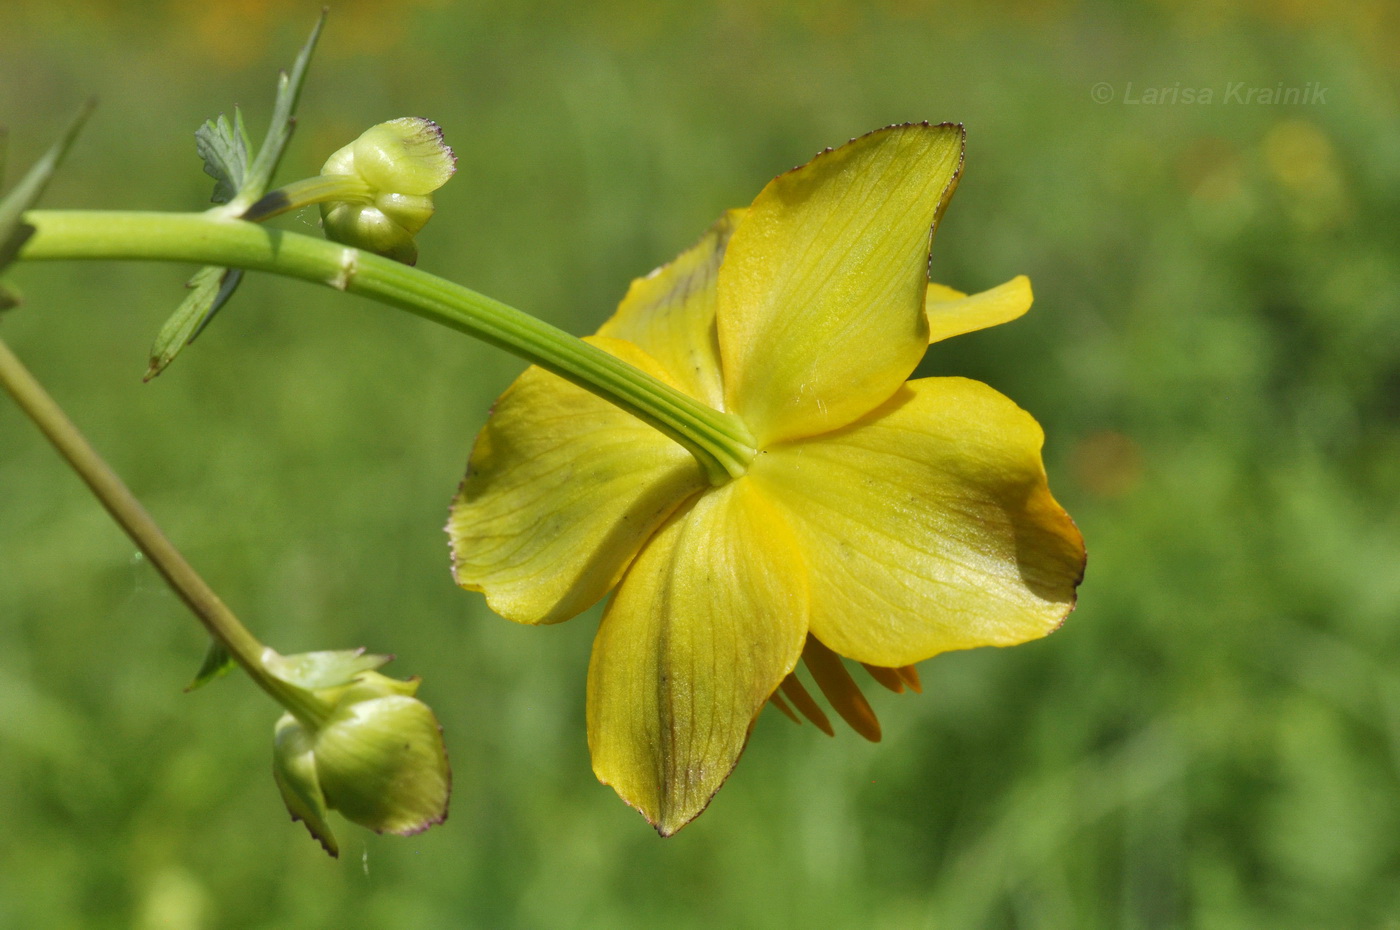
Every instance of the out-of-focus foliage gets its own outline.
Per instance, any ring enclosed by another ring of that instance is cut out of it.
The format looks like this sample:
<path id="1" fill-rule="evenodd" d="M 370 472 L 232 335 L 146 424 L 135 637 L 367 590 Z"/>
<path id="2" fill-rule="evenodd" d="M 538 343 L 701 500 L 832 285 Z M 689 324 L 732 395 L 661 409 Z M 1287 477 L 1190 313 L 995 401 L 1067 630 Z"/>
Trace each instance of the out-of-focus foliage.
<path id="1" fill-rule="evenodd" d="M 333 8 L 280 178 L 305 177 L 367 125 L 410 111 L 440 121 L 462 164 L 421 244 L 421 264 L 581 333 L 596 329 L 634 276 L 671 257 L 770 178 L 822 148 L 891 121 L 958 119 L 969 127 L 968 171 L 938 235 L 934 276 L 967 291 L 1029 273 L 1038 303 L 1023 321 L 935 346 L 924 369 L 981 378 L 1026 406 L 1046 426 L 1052 486 L 1086 533 L 1091 557 L 1080 608 L 1056 636 L 1018 649 L 948 655 L 923 665 L 923 697 L 871 694 L 887 730 L 878 747 L 764 715 L 737 773 L 707 815 L 665 842 L 590 777 L 581 717 L 590 623 L 524 630 L 494 617 L 450 582 L 441 523 L 476 429 L 520 363 L 461 336 L 345 296 L 255 276 L 168 376 L 142 386 L 146 347 L 190 269 L 88 264 L 14 269 L 27 302 L 0 327 L 249 626 L 282 651 L 360 646 L 394 653 L 444 721 L 457 791 L 447 825 L 410 840 L 343 831 L 343 859 L 329 862 L 281 812 L 266 743 L 275 708 L 237 677 L 182 696 L 204 646 L 195 624 L 10 403 L 0 410 L 0 926 L 252 928 L 323 926 L 1381 927 L 1400 909 L 1400 295 L 1400 53 L 1395 5 L 1022 3 L 993 15 L 970 3 L 637 4 L 357 2 Z M 237 102 L 255 126 L 267 118 L 272 72 L 301 43 L 318 5 L 67 2 L 0 13 L 0 121 L 10 127 L 11 166 L 35 159 L 81 99 L 97 90 L 102 104 L 45 198 L 50 207 L 200 209 L 211 187 L 192 149 L 193 128 Z M 1231 84 L 1326 88 L 1324 102 L 1274 106 L 1223 102 Z M 1173 87 L 1215 89 L 1213 103 L 1128 104 L 1130 96 Z"/>

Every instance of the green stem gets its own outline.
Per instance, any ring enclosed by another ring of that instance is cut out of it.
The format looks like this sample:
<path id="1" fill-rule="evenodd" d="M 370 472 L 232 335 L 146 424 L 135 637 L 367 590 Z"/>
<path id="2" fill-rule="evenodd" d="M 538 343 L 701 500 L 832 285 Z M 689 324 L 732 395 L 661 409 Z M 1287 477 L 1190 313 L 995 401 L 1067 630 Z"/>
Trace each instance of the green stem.
<path id="1" fill-rule="evenodd" d="M 23 412 L 30 417 L 169 584 L 212 635 L 262 689 L 306 724 L 319 725 L 328 717 L 331 708 L 309 692 L 274 677 L 263 666 L 263 656 L 270 651 L 250 633 L 168 539 L 134 495 L 95 450 L 49 394 L 1 339 L 0 344 L 0 384 L 15 400 Z"/>
<path id="2" fill-rule="evenodd" d="M 266 228 L 222 215 L 217 209 L 203 214 L 77 211 L 29 211 L 24 220 L 37 230 L 19 254 L 23 260 L 99 259 L 180 261 L 271 272 L 361 294 L 480 338 L 557 374 L 644 420 L 689 450 L 716 485 L 744 473 L 755 452 L 752 438 L 739 418 L 717 411 L 605 352 L 527 314 L 457 284 L 391 260 L 306 235 Z"/>
<path id="3" fill-rule="evenodd" d="M 334 201 L 367 204 L 373 202 L 372 192 L 367 183 L 357 176 L 349 175 L 320 175 L 288 184 L 267 194 L 251 206 L 239 218 L 246 220 L 260 222 L 278 215 L 319 203 Z"/>

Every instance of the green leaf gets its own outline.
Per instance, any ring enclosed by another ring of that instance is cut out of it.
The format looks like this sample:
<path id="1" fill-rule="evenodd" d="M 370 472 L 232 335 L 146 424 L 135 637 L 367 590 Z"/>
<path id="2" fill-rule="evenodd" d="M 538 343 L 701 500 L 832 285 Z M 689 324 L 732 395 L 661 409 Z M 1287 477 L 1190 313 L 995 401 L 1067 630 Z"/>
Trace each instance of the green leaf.
<path id="1" fill-rule="evenodd" d="M 210 201 L 221 204 L 233 200 L 243 188 L 247 174 L 249 141 L 240 110 L 235 107 L 233 123 L 222 114 L 215 120 L 206 121 L 196 132 L 196 150 L 204 162 L 204 171 L 216 180 L 216 185 Z"/>
<path id="2" fill-rule="evenodd" d="M 290 73 L 284 71 L 279 75 L 278 88 L 269 130 L 257 155 L 248 170 L 235 201 L 237 207 L 245 209 L 261 198 L 266 191 L 295 126 L 294 111 L 302 89 L 308 64 L 325 22 L 326 13 L 324 8 L 307 41 L 299 53 Z"/>
<path id="3" fill-rule="evenodd" d="M 23 215 L 38 199 L 94 107 L 94 102 L 89 99 L 72 119 L 59 139 L 30 169 L 12 190 L 0 202 L 0 268 L 4 268 L 14 260 L 23 244 L 34 233 L 34 228 L 23 222 Z"/>
<path id="4" fill-rule="evenodd" d="M 0 312 L 19 306 L 22 301 L 22 297 L 16 288 L 12 285 L 0 278 Z"/>
<path id="5" fill-rule="evenodd" d="M 224 675 L 237 664 L 220 642 L 214 641 L 210 644 L 203 661 L 195 677 L 185 689 L 186 693 L 195 690 Z"/>
<path id="6" fill-rule="evenodd" d="M 380 668 L 392 659 L 391 655 L 370 654 L 361 648 L 353 650 L 319 651 L 282 656 L 274 654 L 264 656 L 263 663 L 268 672 L 278 678 L 296 686 L 310 690 L 333 688 L 348 684 L 359 674 Z"/>
<path id="7" fill-rule="evenodd" d="M 161 373 L 185 347 L 195 339 L 212 318 L 214 314 L 230 297 L 242 279 L 242 270 L 205 265 L 187 283 L 189 294 L 160 329 L 152 348 L 148 368 L 143 380 L 148 381 Z"/>
<path id="8" fill-rule="evenodd" d="M 249 164 L 250 143 L 240 109 L 235 107 L 232 123 L 224 115 L 204 123 L 195 133 L 197 151 L 204 163 L 204 169 L 216 182 L 211 201 L 229 205 L 234 214 L 241 214 L 264 195 L 293 131 L 294 112 L 305 78 L 308 63 L 324 25 L 326 14 L 324 8 L 308 39 L 298 55 L 290 73 L 281 72 L 269 130 L 254 160 Z M 163 371 L 205 328 L 241 282 L 242 271 L 215 266 L 202 267 L 186 285 L 192 290 L 161 328 L 154 343 L 144 380 L 149 381 Z"/>

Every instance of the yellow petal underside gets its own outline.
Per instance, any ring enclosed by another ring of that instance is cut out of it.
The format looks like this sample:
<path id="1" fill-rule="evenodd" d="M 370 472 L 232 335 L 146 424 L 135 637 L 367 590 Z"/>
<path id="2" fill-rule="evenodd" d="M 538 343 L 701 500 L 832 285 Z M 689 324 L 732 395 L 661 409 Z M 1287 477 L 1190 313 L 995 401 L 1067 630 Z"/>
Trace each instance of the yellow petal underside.
<path id="1" fill-rule="evenodd" d="M 452 506 L 448 524 L 455 578 L 462 587 L 483 592 L 492 610 L 518 623 L 549 623 L 569 619 L 601 598 L 619 579 L 643 543 L 688 496 L 709 483 L 689 452 L 640 420 L 549 372 L 532 366 L 497 401 L 492 416 L 475 443 L 466 478 Z M 594 337 L 589 341 L 663 380 L 669 380 L 655 361 L 630 343 Z"/>
<path id="2" fill-rule="evenodd" d="M 898 668 L 949 650 L 1020 643 L 1053 632 L 1072 608 L 1084 563 L 1083 541 L 1071 520 L 1050 495 L 1040 455 L 1042 432 L 1034 420 L 1008 399 L 981 383 L 957 377 L 911 381 L 884 405 L 850 427 L 831 434 L 774 448 L 754 460 L 749 475 L 772 501 L 779 502 L 800 543 L 810 573 L 812 634 L 840 654 L 873 665 Z"/>
<path id="3" fill-rule="evenodd" d="M 1008 322 L 1025 314 L 1032 304 L 1033 296 L 1029 279 L 1022 275 L 991 289 L 970 295 L 936 283 L 928 284 L 924 307 L 929 329 L 929 343 L 934 342 Z"/>
<path id="4" fill-rule="evenodd" d="M 760 445 L 813 435 L 846 425 L 885 401 L 911 373 L 928 346 L 924 304 L 931 230 L 952 192 L 962 163 L 963 133 L 960 126 L 907 125 L 880 130 L 823 153 L 804 166 L 777 177 L 758 196 L 729 242 L 718 284 L 716 313 L 728 409 L 742 416 Z"/>
<path id="5" fill-rule="evenodd" d="M 806 636 L 806 574 L 793 535 L 775 509 L 758 495 L 745 477 L 702 495 L 668 522 L 636 559 L 606 611 L 594 645 L 588 680 L 588 736 L 595 774 L 667 836 L 700 814 L 736 764 L 757 713 L 797 662 Z"/>
<path id="6" fill-rule="evenodd" d="M 715 321 L 716 280 L 727 243 L 745 211 L 738 209 L 727 211 L 695 244 L 669 263 L 634 281 L 615 313 L 598 331 L 598 335 L 628 340 L 643 349 L 665 367 L 679 388 L 718 410 L 724 404 Z"/>

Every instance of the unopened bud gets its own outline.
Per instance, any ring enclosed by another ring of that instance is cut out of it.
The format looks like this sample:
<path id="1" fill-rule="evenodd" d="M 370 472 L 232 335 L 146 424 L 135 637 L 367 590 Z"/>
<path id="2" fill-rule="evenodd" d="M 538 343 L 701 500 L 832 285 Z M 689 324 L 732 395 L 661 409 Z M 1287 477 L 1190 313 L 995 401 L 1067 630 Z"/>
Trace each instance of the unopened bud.
<path id="1" fill-rule="evenodd" d="M 419 680 L 400 681 L 369 670 L 358 674 L 347 684 L 314 692 L 332 706 L 326 721 L 313 727 L 288 712 L 277 722 L 274 755 L 274 775 L 292 818 L 302 820 L 330 854 L 337 855 L 338 847 L 326 819 L 328 810 L 338 810 L 346 819 L 381 833 L 415 834 L 446 818 L 450 787 L 450 770 L 439 724 L 430 709 L 414 696 Z"/>
<path id="2" fill-rule="evenodd" d="M 442 132 L 435 122 L 420 118 L 400 118 L 373 127 L 331 156 L 322 168 L 322 176 L 354 177 L 368 186 L 368 202 L 361 200 L 324 202 L 321 207 L 325 231 L 328 238 L 414 265 L 418 253 L 414 238 L 434 213 L 432 193 L 446 183 L 455 171 L 455 154 L 442 140 Z"/>

